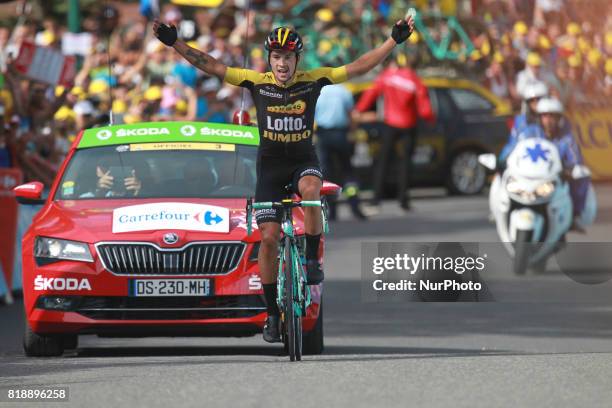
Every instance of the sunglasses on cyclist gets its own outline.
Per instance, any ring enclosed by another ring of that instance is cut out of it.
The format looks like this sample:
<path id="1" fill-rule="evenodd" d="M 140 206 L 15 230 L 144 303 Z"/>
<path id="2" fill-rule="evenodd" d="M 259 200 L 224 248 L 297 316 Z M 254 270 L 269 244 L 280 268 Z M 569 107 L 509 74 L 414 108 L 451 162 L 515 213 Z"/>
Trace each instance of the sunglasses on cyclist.
<path id="1" fill-rule="evenodd" d="M 278 41 L 270 41 L 269 45 L 271 49 L 276 49 L 283 50 L 283 49 L 292 51 L 295 50 L 296 46 L 296 42 L 295 41 L 291 41 L 287 42 L 285 46 L 282 46 L 280 42 Z"/>

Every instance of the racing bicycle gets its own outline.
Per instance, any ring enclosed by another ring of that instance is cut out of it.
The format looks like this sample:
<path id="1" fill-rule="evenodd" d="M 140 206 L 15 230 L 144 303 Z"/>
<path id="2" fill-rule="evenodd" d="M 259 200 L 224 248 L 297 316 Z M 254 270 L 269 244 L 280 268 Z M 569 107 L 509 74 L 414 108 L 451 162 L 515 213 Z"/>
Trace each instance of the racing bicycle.
<path id="1" fill-rule="evenodd" d="M 278 209 L 282 211 L 282 228 L 283 236 L 279 245 L 278 279 L 277 278 L 278 292 L 277 302 L 281 315 L 281 335 L 283 343 L 291 361 L 301 361 L 303 336 L 302 327 L 302 319 L 305 315 L 308 307 L 311 303 L 311 296 L 310 289 L 306 282 L 306 275 L 300 255 L 297 238 L 293 226 L 292 209 L 298 207 L 322 207 L 323 232 L 328 233 L 328 227 L 325 202 L 317 200 L 313 201 L 297 200 L 286 198 L 279 202 L 253 202 L 251 198 L 247 200 L 247 235 L 251 234 L 253 210 L 262 209 Z"/>

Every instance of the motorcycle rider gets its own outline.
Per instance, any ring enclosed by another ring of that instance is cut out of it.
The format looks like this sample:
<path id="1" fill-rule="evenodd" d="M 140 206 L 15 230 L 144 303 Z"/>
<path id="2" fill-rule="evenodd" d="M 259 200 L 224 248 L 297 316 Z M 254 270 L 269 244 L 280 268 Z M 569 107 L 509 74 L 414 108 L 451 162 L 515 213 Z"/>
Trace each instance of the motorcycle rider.
<path id="1" fill-rule="evenodd" d="M 538 117 L 538 125 L 533 130 L 533 136 L 545 138 L 557 146 L 564 168 L 570 171 L 577 165 L 584 165 L 583 156 L 565 116 L 563 105 L 557 98 L 543 98 L 537 103 L 536 110 Z M 592 223 L 594 216 L 594 196 L 592 196 L 590 205 L 587 205 L 587 199 L 592 188 L 590 176 L 571 178 L 570 183 L 570 194 L 572 199 L 574 220 L 572 229 L 583 232 L 586 225 Z"/>
<path id="2" fill-rule="evenodd" d="M 523 134 L 529 127 L 538 127 L 538 116 L 536 110 L 537 105 L 540 99 L 547 96 L 549 91 L 547 85 L 543 82 L 535 82 L 524 91 L 521 113 L 515 116 L 513 122 L 513 126 L 510 133 L 508 141 L 502 150 L 499 156 L 499 163 L 505 164 L 504 163 L 519 139 L 519 135 Z"/>

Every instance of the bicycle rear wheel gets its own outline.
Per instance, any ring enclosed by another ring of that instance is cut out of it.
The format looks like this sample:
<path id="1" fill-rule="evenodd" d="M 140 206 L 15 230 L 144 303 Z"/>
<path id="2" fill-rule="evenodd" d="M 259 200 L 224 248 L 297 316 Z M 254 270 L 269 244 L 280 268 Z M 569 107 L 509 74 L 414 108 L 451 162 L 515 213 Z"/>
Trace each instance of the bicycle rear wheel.
<path id="1" fill-rule="evenodd" d="M 296 298 L 294 275 L 295 277 L 295 261 L 292 256 L 291 245 L 291 241 L 289 237 L 285 237 L 284 248 L 284 267 L 283 271 L 285 275 L 285 319 L 287 334 L 286 339 L 289 356 L 291 361 L 300 361 L 302 354 L 302 329 L 301 318 L 298 314 L 296 308 Z"/>

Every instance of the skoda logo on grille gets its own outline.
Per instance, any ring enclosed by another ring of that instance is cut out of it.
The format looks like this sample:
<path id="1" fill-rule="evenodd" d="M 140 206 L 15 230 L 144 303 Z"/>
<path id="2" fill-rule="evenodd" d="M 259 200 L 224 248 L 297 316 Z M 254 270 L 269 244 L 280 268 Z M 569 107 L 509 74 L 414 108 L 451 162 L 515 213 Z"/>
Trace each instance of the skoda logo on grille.
<path id="1" fill-rule="evenodd" d="M 177 243 L 179 239 L 179 236 L 175 233 L 165 233 L 163 237 L 163 241 L 165 244 L 169 244 L 169 245 Z"/>

